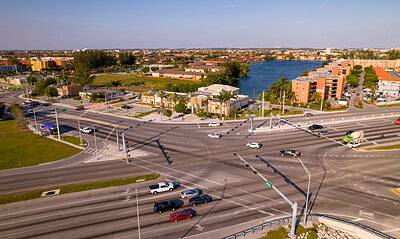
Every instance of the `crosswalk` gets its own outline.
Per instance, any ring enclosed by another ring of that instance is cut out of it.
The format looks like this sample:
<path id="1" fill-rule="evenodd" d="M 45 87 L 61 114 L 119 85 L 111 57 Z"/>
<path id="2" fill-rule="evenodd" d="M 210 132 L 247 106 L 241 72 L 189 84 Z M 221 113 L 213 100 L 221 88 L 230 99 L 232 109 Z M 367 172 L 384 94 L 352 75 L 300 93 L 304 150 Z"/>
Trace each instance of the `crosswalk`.
<path id="1" fill-rule="evenodd" d="M 86 148 L 83 152 L 95 155 L 96 153 L 96 149 L 92 148 Z"/>

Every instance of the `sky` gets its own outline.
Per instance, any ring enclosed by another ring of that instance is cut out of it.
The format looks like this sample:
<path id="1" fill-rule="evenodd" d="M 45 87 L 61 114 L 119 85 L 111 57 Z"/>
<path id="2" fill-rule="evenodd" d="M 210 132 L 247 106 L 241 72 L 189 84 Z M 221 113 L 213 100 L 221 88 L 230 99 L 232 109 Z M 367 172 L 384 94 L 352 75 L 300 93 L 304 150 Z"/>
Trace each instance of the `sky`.
<path id="1" fill-rule="evenodd" d="M 372 47 L 385 48 L 400 47 L 400 0 L 394 0 L 67 0 L 0 0 L 0 49 L 69 49 L 90 48 L 94 49 L 139 48 L 259 48 L 286 47 L 299 48 L 306 47 L 323 48 L 327 47 L 338 48 L 367 48 Z"/>

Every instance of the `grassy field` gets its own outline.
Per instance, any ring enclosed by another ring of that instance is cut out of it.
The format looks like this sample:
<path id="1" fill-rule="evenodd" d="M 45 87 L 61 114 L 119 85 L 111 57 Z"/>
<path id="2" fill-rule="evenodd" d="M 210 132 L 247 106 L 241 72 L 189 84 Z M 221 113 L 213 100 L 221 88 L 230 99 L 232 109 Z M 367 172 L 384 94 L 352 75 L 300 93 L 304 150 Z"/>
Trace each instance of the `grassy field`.
<path id="1" fill-rule="evenodd" d="M 107 74 L 103 74 L 101 75 L 97 75 L 91 85 L 94 86 L 104 86 L 111 82 L 116 81 L 120 83 L 121 87 L 127 89 L 137 91 L 147 91 L 151 89 L 158 90 L 163 90 L 181 92 L 187 92 L 197 90 L 198 87 L 202 85 L 200 81 L 188 80 L 173 79 L 167 78 L 161 78 L 147 77 L 139 75 L 129 75 Z"/>
<path id="2" fill-rule="evenodd" d="M 400 144 L 393 144 L 395 145 L 379 146 L 375 147 L 367 148 L 367 150 L 389 150 L 400 149 Z"/>
<path id="3" fill-rule="evenodd" d="M 382 105 L 378 105 L 378 107 L 383 107 L 381 108 L 388 107 L 396 107 L 400 106 L 400 103 L 396 103 L 394 104 L 390 104 Z"/>
<path id="4" fill-rule="evenodd" d="M 142 118 L 153 113 L 157 111 L 158 110 L 150 110 L 150 111 L 138 113 L 135 115 L 133 116 L 136 118 Z"/>
<path id="5" fill-rule="evenodd" d="M 0 162 L 0 169 L 5 169 L 29 166 L 55 161 L 77 154 L 80 150 L 76 148 L 48 139 L 42 137 L 34 134 L 29 131 L 24 131 L 19 128 L 14 120 L 10 120 L 8 121 L 0 121 L 0 153 L 1 157 Z"/>
<path id="6" fill-rule="evenodd" d="M 74 144 L 78 146 L 82 146 L 80 144 L 80 139 L 78 137 L 70 136 L 64 136 L 66 137 L 62 137 L 62 141 L 63 140 L 70 143 Z M 84 140 L 82 140 L 82 143 L 85 145 L 86 144 Z"/>
<path id="7" fill-rule="evenodd" d="M 150 175 L 137 176 L 139 177 L 126 178 L 107 180 L 93 182 L 89 182 L 78 184 L 65 185 L 58 188 L 61 189 L 59 194 L 64 194 L 84 191 L 110 187 L 121 186 L 136 183 L 138 180 L 139 182 L 153 180 L 160 176 L 157 174 L 148 174 Z M 32 191 L 28 192 L 0 195 L 0 205 L 15 202 L 40 198 L 43 191 L 49 191 L 58 187 L 53 187 L 55 188 L 50 188 L 39 190 Z"/>

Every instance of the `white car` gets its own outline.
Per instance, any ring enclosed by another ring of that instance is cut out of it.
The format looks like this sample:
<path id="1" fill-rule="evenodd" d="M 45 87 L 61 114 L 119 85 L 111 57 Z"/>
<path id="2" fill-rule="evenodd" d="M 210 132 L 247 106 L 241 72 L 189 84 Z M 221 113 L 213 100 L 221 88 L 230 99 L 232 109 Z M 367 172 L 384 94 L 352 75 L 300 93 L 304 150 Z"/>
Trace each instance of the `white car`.
<path id="1" fill-rule="evenodd" d="M 80 131 L 81 132 L 87 134 L 92 134 L 94 131 L 94 129 L 89 127 L 83 127 L 85 128 L 81 128 Z"/>
<path id="2" fill-rule="evenodd" d="M 210 122 L 208 125 L 208 126 L 213 127 L 221 126 L 222 124 L 223 123 L 215 122 Z"/>
<path id="3" fill-rule="evenodd" d="M 261 148 L 262 145 L 260 143 L 254 142 L 250 142 L 252 143 L 247 143 L 246 146 L 250 148 L 257 149 Z"/>
<path id="4" fill-rule="evenodd" d="M 347 143 L 347 146 L 350 148 L 355 148 L 360 146 L 360 143 L 358 142 L 351 142 Z"/>
<path id="5" fill-rule="evenodd" d="M 214 138 L 218 139 L 222 137 L 222 135 L 215 133 L 211 133 L 207 135 L 209 136 L 207 137 Z"/>

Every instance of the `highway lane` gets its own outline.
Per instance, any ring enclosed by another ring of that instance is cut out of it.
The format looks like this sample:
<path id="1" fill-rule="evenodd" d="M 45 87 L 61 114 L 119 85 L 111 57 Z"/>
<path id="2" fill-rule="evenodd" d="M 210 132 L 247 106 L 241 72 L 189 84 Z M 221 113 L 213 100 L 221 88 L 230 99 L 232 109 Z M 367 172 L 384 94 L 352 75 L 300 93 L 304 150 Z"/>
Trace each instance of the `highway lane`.
<path id="1" fill-rule="evenodd" d="M 33 186 L 54 178 L 62 182 L 76 177 L 96 178 L 104 175 L 96 175 L 95 171 L 112 170 L 111 176 L 124 172 L 128 173 L 159 172 L 166 178 L 179 180 L 186 186 L 200 186 L 212 192 L 216 198 L 224 192 L 225 199 L 215 201 L 216 209 L 202 218 L 210 205 L 200 208 L 200 221 L 194 220 L 182 223 L 168 223 L 165 215 L 160 216 L 151 212 L 151 205 L 158 199 L 141 191 L 139 198 L 149 200 L 139 204 L 143 209 L 143 238 L 158 238 L 161 234 L 165 238 L 175 238 L 179 235 L 191 235 L 229 226 L 244 221 L 290 213 L 289 207 L 272 192 L 265 189 L 263 184 L 232 156 L 233 151 L 239 152 L 262 171 L 275 184 L 292 198 L 298 200 L 300 205 L 304 205 L 304 198 L 299 191 L 263 163 L 256 159 L 256 154 L 263 157 L 304 191 L 306 187 L 306 176 L 294 159 L 280 156 L 278 151 L 284 147 L 296 148 L 303 152 L 302 158 L 313 173 L 312 192 L 318 196 L 312 210 L 332 212 L 361 217 L 362 222 L 372 223 L 365 218 L 359 215 L 359 210 L 367 210 L 375 215 L 373 227 L 382 227 L 376 222 L 384 222 L 388 225 L 384 229 L 392 229 L 398 220 L 399 213 L 395 204 L 399 200 L 385 191 L 397 181 L 388 181 L 388 176 L 394 180 L 400 178 L 394 166 L 398 153 L 373 153 L 350 150 L 331 141 L 313 136 L 301 131 L 278 132 L 246 136 L 247 124 L 241 126 L 219 140 L 210 139 L 205 135 L 209 132 L 225 132 L 238 123 L 227 123 L 221 128 L 212 128 L 194 125 L 185 125 L 169 131 L 172 125 L 144 124 L 128 130 L 129 140 L 143 141 L 163 132 L 160 136 L 173 161 L 172 165 L 167 165 L 160 152 L 155 156 L 135 160 L 133 165 L 127 166 L 121 162 L 102 163 L 61 168 L 58 173 L 68 172 L 72 175 L 66 179 L 48 173 L 53 170 L 48 169 L 31 174 L 24 179 L 22 173 L 16 181 L 21 181 L 13 187 L 23 186 L 28 180 Z M 15 224 L 21 223 L 21 230 L 11 229 L 7 232 L 18 236 L 34 235 L 38 236 L 44 232 L 49 237 L 58 237 L 67 235 L 71 238 L 94 236 L 106 238 L 115 237 L 137 237 L 136 208 L 127 209 L 123 203 L 133 204 L 134 197 L 127 201 L 122 196 L 115 200 L 109 199 L 96 205 L 82 205 L 73 209 L 61 208 L 57 211 L 43 209 L 45 213 L 24 215 L 25 211 L 34 210 L 42 205 L 62 206 L 66 196 L 73 202 L 80 202 L 83 197 L 79 194 L 31 201 L 22 208 L 20 203 L 12 205 L 1 206 L 0 210 L 17 211 L 21 217 L 15 218 Z M 390 140 L 398 140 L 394 133 L 397 129 L 390 120 L 370 120 L 329 126 L 333 137 L 338 139 L 349 129 L 364 129 L 368 138 L 374 138 L 382 134 Z M 252 140 L 262 142 L 265 147 L 257 151 L 246 148 L 245 143 Z M 112 127 L 104 126 L 104 133 L 98 133 L 103 140 Z M 0 176 L 0 185 L 13 183 Z M 22 221 L 32 219 L 34 223 L 26 226 Z M 203 231 L 194 229 L 195 223 L 199 223 Z M 106 198 L 116 195 L 112 192 L 101 196 Z M 156 150 L 158 146 L 149 145 L 147 150 Z M 108 116 L 97 116 L 97 119 L 108 120 Z M 62 219 L 63 212 L 71 217 Z M 43 216 L 54 219 L 44 221 Z M 369 183 L 368 178 L 373 178 L 373 184 Z M 35 181 L 35 176 L 44 176 Z M 343 169 L 354 169 L 354 173 Z M 130 123 L 129 119 L 121 122 Z M 110 142 L 115 142 L 111 136 Z M 2 224 L 0 216 L 0 231 Z M 125 214 L 120 213 L 130 210 Z"/>

